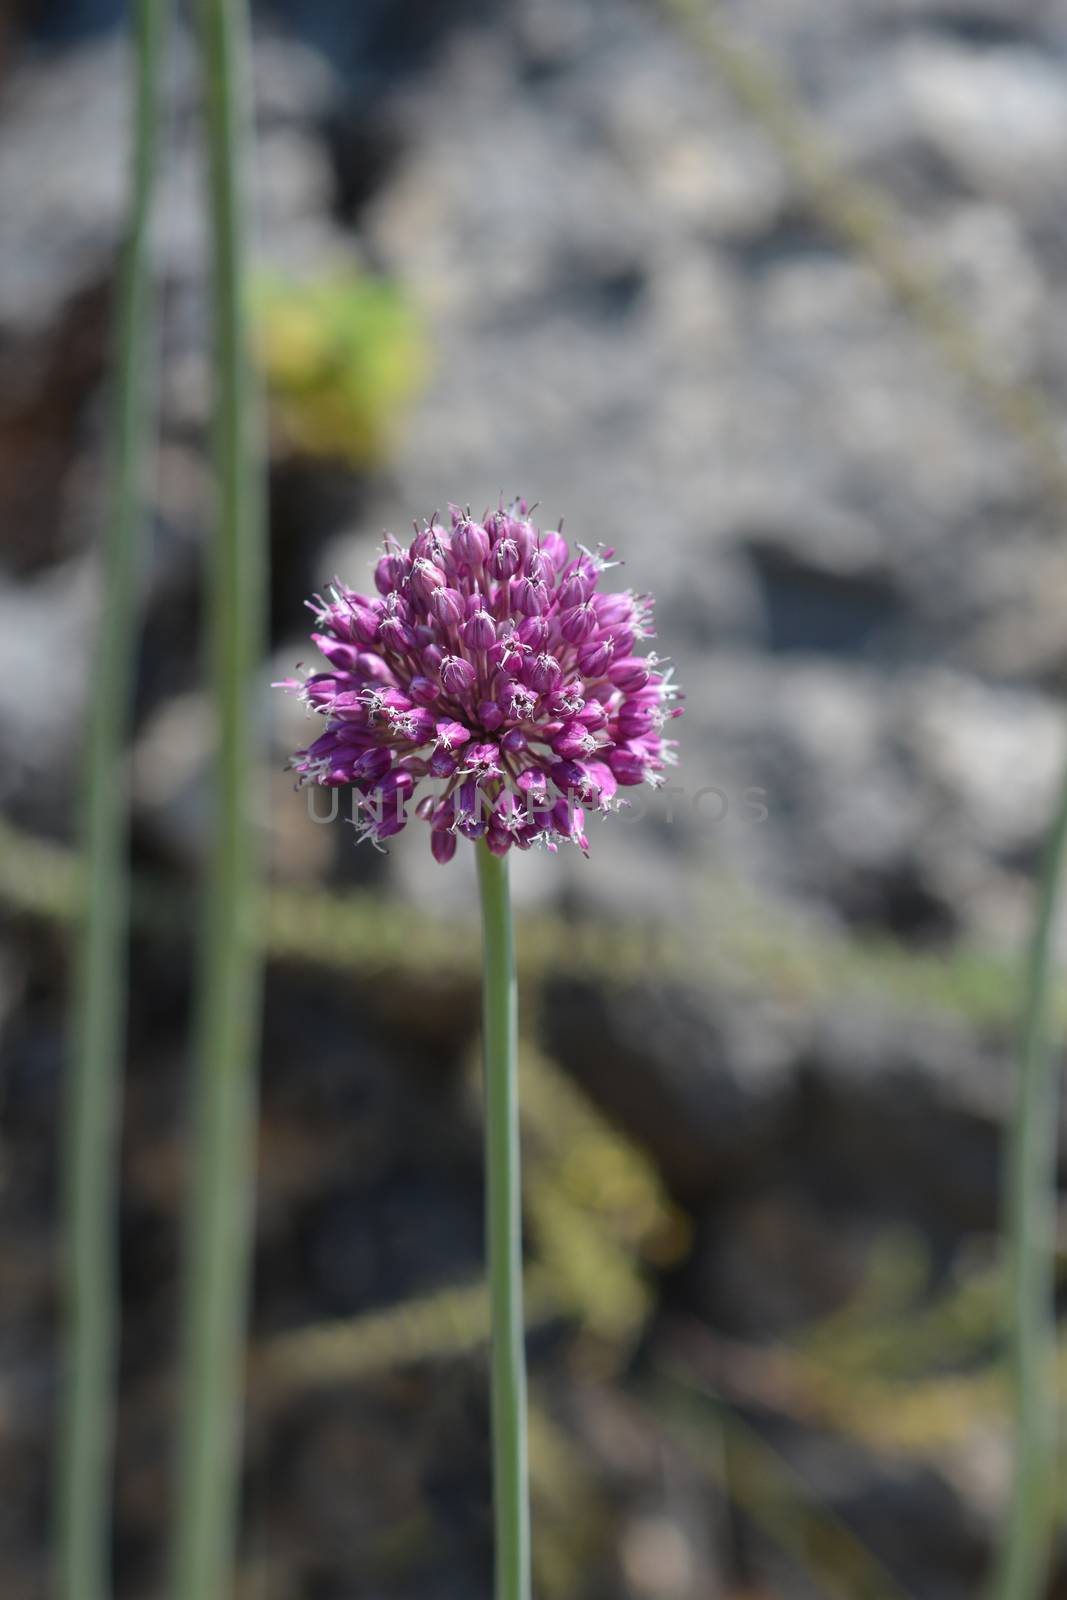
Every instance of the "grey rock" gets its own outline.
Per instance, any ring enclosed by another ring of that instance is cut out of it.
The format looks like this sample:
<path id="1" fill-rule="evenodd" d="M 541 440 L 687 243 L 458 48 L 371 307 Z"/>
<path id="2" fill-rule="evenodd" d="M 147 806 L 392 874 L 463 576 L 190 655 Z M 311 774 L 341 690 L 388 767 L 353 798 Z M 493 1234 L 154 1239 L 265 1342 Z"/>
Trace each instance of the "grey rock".
<path id="1" fill-rule="evenodd" d="M 29 802 L 33 795 L 43 818 L 54 817 L 61 798 L 59 786 L 68 783 L 77 767 L 81 749 L 86 687 L 89 677 L 93 614 L 97 603 L 96 587 L 87 563 L 79 558 L 16 583 L 0 578 L 0 796 L 9 801 Z"/>
<path id="2" fill-rule="evenodd" d="M 928 41 L 904 51 L 901 66 L 913 116 L 935 150 L 980 192 L 1026 210 L 1047 203 L 1067 151 L 1067 84 L 1060 68 L 1032 47 L 1005 47 L 984 50 Z"/>
<path id="3" fill-rule="evenodd" d="M 576 981 L 556 980 L 550 986 L 546 1016 L 547 1042 L 555 1055 L 597 1100 L 655 1156 L 658 1165 L 678 1192 L 691 1196 L 718 1191 L 772 1148 L 780 1133 L 794 1087 L 792 1067 L 798 1056 L 795 1021 L 755 994 L 747 1007 L 728 1002 L 720 995 L 671 984 L 641 985 L 606 996 L 596 987 Z"/>

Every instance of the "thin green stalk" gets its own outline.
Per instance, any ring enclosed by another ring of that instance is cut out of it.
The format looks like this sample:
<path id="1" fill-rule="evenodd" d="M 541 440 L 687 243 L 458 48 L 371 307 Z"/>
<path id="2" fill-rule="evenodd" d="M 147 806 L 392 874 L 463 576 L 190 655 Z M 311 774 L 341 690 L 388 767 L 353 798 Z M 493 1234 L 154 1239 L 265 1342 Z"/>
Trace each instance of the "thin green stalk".
<path id="1" fill-rule="evenodd" d="M 491 1314 L 491 1396 L 495 1541 L 495 1600 L 530 1600 L 530 1539 L 526 1429 L 527 1421 L 522 1282 L 522 1229 L 517 1057 L 517 996 L 507 859 L 495 857 L 481 841 L 477 853 L 483 929 L 483 1038 L 485 1066 L 486 1211 Z"/>
<path id="2" fill-rule="evenodd" d="M 106 530 L 102 566 L 104 610 L 96 648 L 83 781 L 87 898 L 75 960 L 70 1077 L 66 1097 L 62 1174 L 66 1345 L 60 1445 L 57 1462 L 57 1591 L 63 1600 L 104 1600 L 110 1589 L 113 1418 L 118 1328 L 117 1285 L 117 1181 L 121 1078 L 127 983 L 126 954 L 129 896 L 126 787 L 121 777 L 128 730 L 136 639 L 137 548 L 146 498 L 146 451 L 151 425 L 151 271 L 149 227 L 158 142 L 162 49 L 167 7 L 156 0 L 138 0 L 132 12 L 136 71 L 129 222 L 117 294 L 115 395 L 112 422 L 112 513 Z"/>
<path id="3" fill-rule="evenodd" d="M 1036 1600 L 1044 1593 L 1056 1519 L 1055 1492 L 1057 1449 L 1055 1266 L 1058 1095 L 1057 1054 L 1051 1040 L 1053 939 L 1067 858 L 1067 775 L 1044 857 L 1035 924 L 1028 956 L 1017 1095 L 1007 1160 L 1006 1183 L 1006 1228 L 1011 1280 L 1011 1359 L 1015 1401 L 1015 1459 L 1011 1498 L 994 1580 L 995 1600 Z"/>
<path id="4" fill-rule="evenodd" d="M 248 1295 L 260 994 L 260 853 L 254 814 L 261 772 L 253 678 L 260 659 L 265 587 L 259 404 L 252 377 L 247 300 L 245 143 L 250 117 L 248 87 L 249 22 L 245 0 L 199 0 L 197 14 L 206 108 L 214 266 L 216 361 L 216 440 L 219 499 L 218 525 L 211 538 L 208 576 L 210 656 L 217 739 L 213 831 L 201 946 L 186 1248 L 176 1522 L 170 1582 L 175 1600 L 221 1600 L 231 1592 L 238 1510 L 243 1352 Z"/>

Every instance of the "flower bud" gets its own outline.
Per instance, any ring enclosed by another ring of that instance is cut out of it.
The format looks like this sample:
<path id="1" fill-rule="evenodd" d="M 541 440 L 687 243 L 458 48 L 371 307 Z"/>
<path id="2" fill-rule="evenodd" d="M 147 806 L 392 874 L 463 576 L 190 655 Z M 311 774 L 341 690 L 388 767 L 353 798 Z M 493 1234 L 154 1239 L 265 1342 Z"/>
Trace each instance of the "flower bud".
<path id="1" fill-rule="evenodd" d="M 305 763 L 315 763 L 333 756 L 340 747 L 348 745 L 344 735 L 345 730 L 331 728 L 321 735 L 305 750 L 297 753 L 305 758 Z"/>
<path id="2" fill-rule="evenodd" d="M 445 579 L 441 570 L 425 557 L 421 557 L 414 562 L 408 582 L 408 586 L 415 599 L 423 606 L 428 606 L 434 592 L 445 585 Z"/>
<path id="3" fill-rule="evenodd" d="M 477 568 L 484 564 L 490 552 L 491 546 L 489 536 L 480 525 L 469 519 L 464 519 L 456 528 L 452 538 L 452 547 L 456 556 L 470 568 Z"/>
<path id="4" fill-rule="evenodd" d="M 646 765 L 643 755 L 629 743 L 613 746 L 607 753 L 607 764 L 620 785 L 633 786 L 643 783 L 645 777 Z"/>
<path id="5" fill-rule="evenodd" d="M 437 622 L 446 628 L 454 627 L 462 620 L 464 613 L 463 597 L 454 589 L 446 586 L 437 588 L 431 596 L 429 604 L 430 611 Z"/>
<path id="6" fill-rule="evenodd" d="M 388 797 L 397 796 L 404 799 L 412 793 L 414 786 L 414 781 L 410 774 L 402 768 L 394 767 L 391 771 L 385 774 L 379 786 L 378 792 L 382 795 Z"/>
<path id="7" fill-rule="evenodd" d="M 390 770 L 392 763 L 392 752 L 385 747 L 375 746 L 364 752 L 355 763 L 352 772 L 352 780 L 358 784 L 374 784 L 383 779 Z"/>
<path id="8" fill-rule="evenodd" d="M 564 638 L 569 642 L 577 644 L 589 638 L 596 630 L 598 625 L 595 610 L 590 602 L 585 602 L 564 611 L 560 618 L 560 630 Z"/>
<path id="9" fill-rule="evenodd" d="M 425 707 L 430 707 L 435 704 L 439 692 L 438 685 L 430 679 L 424 676 L 417 676 L 412 679 L 409 688 L 411 698 L 418 704 Z"/>
<path id="10" fill-rule="evenodd" d="M 642 737 L 655 729 L 659 709 L 655 705 L 629 700 L 624 702 L 617 715 L 615 725 L 620 739 L 627 740 Z"/>
<path id="11" fill-rule="evenodd" d="M 601 626 L 605 628 L 618 625 L 628 627 L 632 625 L 635 617 L 635 608 L 632 594 L 627 593 L 598 593 L 593 599 L 593 604 L 596 610 Z"/>
<path id="12" fill-rule="evenodd" d="M 579 570 L 573 570 L 562 579 L 557 594 L 561 609 L 568 610 L 583 604 L 589 600 L 595 589 L 595 580 Z"/>
<path id="13" fill-rule="evenodd" d="M 584 851 L 588 848 L 588 842 L 583 832 L 584 820 L 584 811 L 566 798 L 560 798 L 552 808 L 551 817 L 557 832 L 579 844 Z"/>
<path id="14" fill-rule="evenodd" d="M 375 839 L 379 841 L 396 836 L 406 827 L 407 818 L 402 807 L 398 806 L 394 809 L 390 806 L 379 820 L 374 821 L 368 824 Z"/>
<path id="15" fill-rule="evenodd" d="M 313 709 L 317 709 L 328 704 L 337 697 L 337 680 L 333 674 L 320 673 L 310 676 L 301 687 L 300 692 L 307 705 Z"/>
<path id="16" fill-rule="evenodd" d="M 318 648 L 332 666 L 342 671 L 353 671 L 357 666 L 360 652 L 351 644 L 342 642 L 320 633 L 314 633 L 311 637 Z"/>
<path id="17" fill-rule="evenodd" d="M 558 688 L 549 698 L 548 706 L 552 716 L 567 720 L 579 714 L 586 703 L 583 697 L 584 685 L 580 679 L 572 679 Z"/>
<path id="18" fill-rule="evenodd" d="M 537 695 L 533 690 L 514 680 L 504 680 L 501 684 L 498 679 L 497 690 L 497 702 L 507 718 L 518 721 L 523 721 L 533 717 L 537 704 Z"/>
<path id="19" fill-rule="evenodd" d="M 435 731 L 438 748 L 450 750 L 467 743 L 471 737 L 470 730 L 463 724 L 457 721 L 445 719 L 437 722 Z"/>
<path id="20" fill-rule="evenodd" d="M 547 586 L 543 580 L 525 577 L 518 582 L 515 598 L 516 607 L 527 616 L 541 615 L 549 609 L 549 594 Z"/>
<path id="21" fill-rule="evenodd" d="M 415 645 L 415 636 L 411 627 L 396 614 L 383 615 L 380 625 L 379 637 L 383 646 L 404 653 Z"/>
<path id="22" fill-rule="evenodd" d="M 562 680 L 562 670 L 554 655 L 544 652 L 535 657 L 526 664 L 523 675 L 528 685 L 538 694 L 549 694 L 556 689 Z"/>
<path id="23" fill-rule="evenodd" d="M 430 835 L 431 851 L 435 860 L 440 864 L 446 864 L 451 861 L 455 854 L 457 847 L 457 835 L 449 829 L 433 828 Z"/>
<path id="24" fill-rule="evenodd" d="M 421 706 L 413 706 L 410 710 L 394 714 L 390 719 L 390 727 L 394 738 L 416 744 L 424 743 L 431 737 L 434 729 L 434 719 L 429 710 Z"/>
<path id="25" fill-rule="evenodd" d="M 633 629 L 620 625 L 617 625 L 601 630 L 601 636 L 610 642 L 612 650 L 613 659 L 618 659 L 629 655 L 633 650 L 636 640 L 636 635 Z"/>
<path id="26" fill-rule="evenodd" d="M 442 685 L 449 694 L 461 696 L 465 694 L 473 687 L 477 675 L 474 666 L 464 658 L 457 655 L 445 655 L 440 667 L 440 674 Z"/>
<path id="27" fill-rule="evenodd" d="M 506 519 L 506 535 L 514 541 L 520 557 L 520 564 L 524 570 L 536 550 L 537 536 L 532 524 L 526 518 L 510 518 Z"/>
<path id="28" fill-rule="evenodd" d="M 502 536 L 493 544 L 488 561 L 488 568 L 492 575 L 501 580 L 508 580 L 518 572 L 521 562 L 520 554 L 514 539 Z"/>
<path id="29" fill-rule="evenodd" d="M 370 723 L 370 712 L 362 691 L 351 690 L 336 695 L 330 707 L 330 715 L 349 725 L 364 727 Z"/>
<path id="30" fill-rule="evenodd" d="M 579 795 L 584 796 L 587 788 L 587 768 L 583 763 L 568 759 L 559 759 L 551 768 L 551 778 L 554 785 L 561 794 L 570 796 Z"/>
<path id="31" fill-rule="evenodd" d="M 536 766 L 526 769 L 517 776 L 517 787 L 534 802 L 541 800 L 547 795 L 548 785 L 547 775 L 542 768 Z"/>
<path id="32" fill-rule="evenodd" d="M 546 617 L 542 615 L 525 616 L 516 631 L 518 639 L 533 651 L 543 650 L 547 644 L 550 632 L 550 626 Z"/>
<path id="33" fill-rule="evenodd" d="M 581 671 L 587 678 L 597 678 L 603 675 L 610 663 L 612 654 L 610 642 L 604 640 L 594 639 L 579 647 L 578 656 L 578 664 Z"/>
<path id="34" fill-rule="evenodd" d="M 442 529 L 434 524 L 416 534 L 410 547 L 410 553 L 413 560 L 425 559 L 433 563 L 439 562 L 449 549 L 449 539 Z"/>
<path id="35" fill-rule="evenodd" d="M 478 609 L 462 626 L 460 631 L 463 641 L 471 650 L 487 651 L 496 641 L 496 627 L 493 617 L 485 609 Z"/>
<path id="36" fill-rule="evenodd" d="M 371 704 L 376 715 L 383 713 L 389 717 L 411 711 L 415 703 L 406 695 L 394 687 L 389 687 L 378 691 L 371 691 L 367 697 Z"/>
<path id="37" fill-rule="evenodd" d="M 541 535 L 541 549 L 555 572 L 559 572 L 566 564 L 569 556 L 569 551 L 567 542 L 558 530 L 549 530 Z"/>
<path id="38" fill-rule="evenodd" d="M 519 668 L 527 652 L 524 644 L 514 632 L 501 637 L 489 652 L 488 658 L 490 665 L 506 670 L 514 670 Z"/>
<path id="39" fill-rule="evenodd" d="M 551 741 L 552 748 L 558 756 L 569 759 L 579 758 L 591 754 L 596 748 L 596 739 L 583 723 L 575 720 L 565 724 L 559 733 Z"/>
<path id="40" fill-rule="evenodd" d="M 646 661 L 640 657 L 627 656 L 612 662 L 608 670 L 609 681 L 627 693 L 641 689 L 648 681 L 651 672 Z"/>
<path id="41" fill-rule="evenodd" d="M 409 566 L 408 558 L 397 551 L 387 551 L 378 561 L 375 568 L 375 583 L 381 595 L 386 596 L 400 589 L 407 577 Z"/>
<path id="42" fill-rule="evenodd" d="M 502 769 L 499 764 L 499 748 L 494 742 L 485 741 L 473 744 L 464 753 L 464 766 L 471 773 L 474 780 L 479 782 L 502 776 Z"/>
<path id="43" fill-rule="evenodd" d="M 585 763 L 586 781 L 585 797 L 603 809 L 607 809 L 610 801 L 616 796 L 618 786 L 616 778 L 608 765 L 600 761 L 590 761 Z"/>
<path id="44" fill-rule="evenodd" d="M 473 839 L 481 837 L 486 829 L 486 815 L 487 803 L 485 797 L 474 780 L 469 779 L 460 786 L 456 808 L 456 826 L 465 837 Z"/>
<path id="45" fill-rule="evenodd" d="M 590 729 L 596 729 L 604 726 L 607 721 L 607 713 L 602 703 L 596 699 L 592 699 L 578 708 L 574 716 Z"/>

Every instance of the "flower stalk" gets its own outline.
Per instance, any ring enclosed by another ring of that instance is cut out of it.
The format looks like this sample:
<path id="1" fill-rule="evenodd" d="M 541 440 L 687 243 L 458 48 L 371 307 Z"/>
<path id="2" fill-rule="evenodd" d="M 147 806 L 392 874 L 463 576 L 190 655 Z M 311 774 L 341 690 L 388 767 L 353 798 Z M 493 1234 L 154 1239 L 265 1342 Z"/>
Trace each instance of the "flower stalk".
<path id="1" fill-rule="evenodd" d="M 1010 1354 L 1014 1395 L 1015 1455 L 1011 1497 L 992 1589 L 994 1600 L 1036 1600 L 1044 1593 L 1056 1520 L 1057 1443 L 1055 1282 L 1058 1116 L 1057 1054 L 1052 1043 L 1052 971 L 1055 933 L 1067 860 L 1067 773 L 1043 861 L 1035 922 L 1027 960 L 1022 1035 L 1015 1106 L 1007 1155 L 1005 1223 L 1010 1277 Z"/>
<path id="2" fill-rule="evenodd" d="M 200 951 L 185 1267 L 177 1503 L 171 1576 L 173 1600 L 221 1600 L 231 1592 L 238 1509 L 242 1359 L 248 1294 L 261 967 L 259 928 L 260 865 L 258 831 L 253 811 L 261 765 L 252 679 L 260 654 L 265 585 L 259 408 L 252 378 L 247 297 L 245 136 L 250 117 L 247 87 L 249 21 L 246 0 L 200 0 L 196 13 L 205 93 L 213 248 L 216 360 L 216 449 L 219 498 L 218 526 L 211 533 L 207 576 L 211 681 L 216 722 L 213 832 Z"/>
<path id="3" fill-rule="evenodd" d="M 528 1493 L 526 1387 L 522 1277 L 522 1222 L 517 1069 L 517 997 L 507 857 L 494 854 L 483 839 L 476 847 L 483 928 L 483 1034 L 485 1097 L 486 1224 L 491 1311 L 491 1401 L 496 1600 L 530 1600 L 530 1527 Z"/>
<path id="4" fill-rule="evenodd" d="M 429 825 L 431 853 L 440 865 L 452 861 L 464 838 L 476 848 L 483 925 L 486 1182 L 486 1227 L 492 1331 L 491 1386 L 496 1600 L 529 1600 L 531 1590 L 517 1061 L 516 983 L 507 865 L 511 851 L 573 843 L 586 854 L 585 805 L 607 814 L 617 808 L 619 788 L 661 783 L 676 747 L 665 731 L 682 710 L 670 665 L 656 654 L 636 655 L 640 642 L 654 635 L 652 596 L 601 589 L 601 578 L 617 564 L 613 548 L 572 543 L 557 529 L 539 529 L 522 498 L 476 519 L 468 506 L 450 505 L 447 526 L 434 513 L 405 547 L 390 535 L 374 568 L 374 596 L 337 580 L 308 604 L 317 625 L 312 636 L 328 668 L 276 686 L 294 691 L 325 729 L 290 762 L 302 783 L 353 788 L 358 835 L 380 847 L 403 831 L 411 812 Z"/>
<path id="5" fill-rule="evenodd" d="M 104 608 L 93 670 L 83 782 L 87 873 L 85 911 L 75 956 L 71 1066 L 65 1110 L 62 1198 L 66 1351 L 57 1475 L 57 1592 L 62 1600 L 106 1600 L 110 1590 L 113 1418 L 117 1339 L 117 1182 L 129 889 L 126 786 L 118 780 L 128 731 L 137 625 L 137 549 L 146 498 L 146 458 L 152 418 L 151 266 L 149 232 L 157 159 L 163 49 L 168 6 L 155 0 L 138 0 L 132 10 L 135 74 L 130 210 L 116 302 L 116 371 L 111 444 L 112 502 L 102 559 Z"/>

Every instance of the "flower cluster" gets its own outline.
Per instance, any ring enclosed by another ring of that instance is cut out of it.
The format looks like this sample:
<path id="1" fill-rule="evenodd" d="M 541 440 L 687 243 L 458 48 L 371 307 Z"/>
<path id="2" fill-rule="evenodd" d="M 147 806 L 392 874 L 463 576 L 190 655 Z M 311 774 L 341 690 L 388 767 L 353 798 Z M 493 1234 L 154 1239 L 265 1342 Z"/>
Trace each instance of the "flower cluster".
<path id="1" fill-rule="evenodd" d="M 433 518 L 404 549 L 390 535 L 375 570 L 376 597 L 360 594 L 339 583 L 310 603 L 318 628 L 312 636 L 330 668 L 290 685 L 326 723 L 325 732 L 292 760 L 302 782 L 355 787 L 361 836 L 380 842 L 405 827 L 408 801 L 422 780 L 438 780 L 414 809 L 430 826 L 431 851 L 440 863 L 453 857 L 458 837 L 483 838 L 494 853 L 570 839 L 586 850 L 583 806 L 612 810 L 619 787 L 660 782 L 675 742 L 662 736 L 666 721 L 680 713 L 670 675 L 655 655 L 636 656 L 636 642 L 651 635 L 651 597 L 598 590 L 614 551 L 571 549 L 559 531 L 539 531 L 522 501 L 477 520 L 453 506 L 449 529 Z"/>

